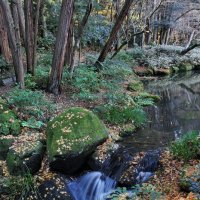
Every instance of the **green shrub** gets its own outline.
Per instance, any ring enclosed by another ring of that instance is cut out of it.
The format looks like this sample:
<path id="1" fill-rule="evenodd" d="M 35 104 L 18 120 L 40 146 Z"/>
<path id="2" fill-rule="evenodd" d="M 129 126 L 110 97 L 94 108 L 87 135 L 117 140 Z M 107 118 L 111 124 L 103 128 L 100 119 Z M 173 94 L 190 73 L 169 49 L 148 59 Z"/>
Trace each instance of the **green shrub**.
<path id="1" fill-rule="evenodd" d="M 131 53 L 125 51 L 121 51 L 116 55 L 115 60 L 119 60 L 123 61 L 127 63 L 129 63 L 133 62 L 133 58 L 131 54 Z"/>
<path id="2" fill-rule="evenodd" d="M 78 66 L 80 67 L 75 71 L 74 78 L 71 82 L 71 83 L 75 88 L 79 90 L 79 93 L 74 95 L 74 97 L 77 97 L 81 99 L 85 99 L 92 100 L 96 98 L 98 96 L 94 95 L 99 91 L 101 84 L 99 76 L 100 76 L 96 71 L 95 73 L 95 69 L 91 67 L 83 65 L 84 66 Z"/>
<path id="3" fill-rule="evenodd" d="M 199 134 L 197 131 L 193 131 L 191 132 L 190 132 L 185 135 L 180 139 L 172 143 L 170 149 L 173 155 L 177 158 L 180 158 L 185 160 L 183 161 L 187 161 L 191 159 L 196 158 L 199 156 L 200 156 L 200 139 Z"/>
<path id="4" fill-rule="evenodd" d="M 146 184 L 144 183 L 141 185 L 136 185 L 128 189 L 125 187 L 119 187 L 112 193 L 108 196 L 108 199 L 113 200 L 142 200 L 146 199 L 151 200 L 157 200 L 161 199 L 161 193 L 156 190 L 156 187 L 150 184 Z"/>
<path id="5" fill-rule="evenodd" d="M 46 100 L 44 94 L 40 91 L 33 91 L 29 89 L 22 90 L 17 87 L 15 87 L 8 95 L 8 100 L 9 104 L 12 104 L 19 108 L 23 108 L 22 112 L 27 113 L 28 111 L 28 114 L 38 117 L 42 117 L 46 111 L 46 113 L 53 111 L 54 107 L 52 103 Z"/>
<path id="6" fill-rule="evenodd" d="M 96 107 L 96 112 L 99 113 L 100 117 L 107 122 L 114 124 L 121 124 L 132 123 L 137 127 L 141 127 L 144 123 L 146 119 L 146 117 L 145 113 L 141 108 L 133 107 L 122 107 L 114 105 L 107 104 L 99 107 Z"/>
<path id="7" fill-rule="evenodd" d="M 37 186 L 36 182 L 34 178 L 30 173 L 26 173 L 23 177 L 19 176 L 12 176 L 1 180 L 3 187 L 5 191 L 8 195 L 10 200 L 18 199 L 21 200 L 26 199 L 31 195 L 33 195 L 39 199 L 39 195 Z"/>
<path id="8" fill-rule="evenodd" d="M 39 47 L 39 48 L 43 48 L 47 50 L 51 50 L 53 46 L 55 43 L 55 37 L 51 34 L 47 34 L 49 35 L 43 38 L 40 37 L 38 41 Z"/>
<path id="9" fill-rule="evenodd" d="M 140 47 L 136 47 L 132 49 L 131 48 L 130 54 L 131 54 L 133 59 L 141 59 L 145 58 L 144 50 Z"/>

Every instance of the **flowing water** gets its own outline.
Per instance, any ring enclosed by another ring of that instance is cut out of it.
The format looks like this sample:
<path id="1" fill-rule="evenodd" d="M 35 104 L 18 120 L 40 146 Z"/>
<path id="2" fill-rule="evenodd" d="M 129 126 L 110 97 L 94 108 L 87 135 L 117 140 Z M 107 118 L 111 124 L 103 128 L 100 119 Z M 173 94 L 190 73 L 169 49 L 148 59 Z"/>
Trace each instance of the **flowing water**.
<path id="1" fill-rule="evenodd" d="M 169 145 L 170 142 L 178 138 L 187 132 L 193 130 L 200 130 L 200 73 L 195 73 L 193 72 L 189 74 L 177 75 L 170 78 L 163 78 L 159 80 L 149 82 L 146 86 L 146 89 L 150 92 L 159 95 L 162 100 L 155 105 L 145 109 L 148 115 L 148 122 L 145 127 L 132 135 L 125 138 L 122 144 L 124 147 L 124 153 L 128 151 L 132 154 L 142 151 L 146 151 L 160 148 L 161 147 Z M 120 166 L 120 163 L 127 163 L 125 162 L 119 162 L 117 158 L 113 157 L 113 161 L 118 161 L 109 163 L 112 167 L 110 173 L 96 172 L 91 172 L 68 184 L 68 188 L 74 200 L 104 200 L 106 195 L 115 188 L 116 182 L 120 175 L 121 171 L 125 166 Z M 147 162 L 150 167 L 154 167 L 154 158 L 157 154 L 154 156 L 153 154 L 147 157 L 140 165 L 145 166 Z M 147 169 L 148 172 L 139 171 L 138 176 L 142 181 L 151 176 L 151 169 Z M 108 164 L 105 165 L 105 172 L 108 171 L 106 168 Z M 124 158 L 128 160 L 126 156 Z"/>

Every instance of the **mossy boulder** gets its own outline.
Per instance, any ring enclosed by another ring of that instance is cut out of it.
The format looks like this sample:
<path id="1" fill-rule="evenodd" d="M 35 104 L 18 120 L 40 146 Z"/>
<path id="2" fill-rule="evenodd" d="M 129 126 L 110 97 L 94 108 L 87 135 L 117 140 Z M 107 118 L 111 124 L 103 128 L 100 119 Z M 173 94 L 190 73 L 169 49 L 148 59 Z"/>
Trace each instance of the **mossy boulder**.
<path id="1" fill-rule="evenodd" d="M 14 137 L 12 136 L 3 136 L 1 137 L 0 138 L 0 160 L 5 160 L 8 152 L 9 151 L 9 147 L 11 146 L 14 141 Z"/>
<path id="2" fill-rule="evenodd" d="M 75 172 L 81 168 L 85 162 L 87 158 L 95 149 L 99 145 L 105 141 L 108 137 L 108 133 L 106 128 L 96 115 L 90 111 L 83 108 L 78 108 L 74 107 L 76 108 L 71 108 L 65 111 L 61 114 L 48 123 L 47 128 L 47 150 L 51 168 L 66 174 L 70 174 Z"/>
<path id="3" fill-rule="evenodd" d="M 161 100 L 161 97 L 158 95 L 153 94 L 146 92 L 142 92 L 144 93 L 140 93 L 140 97 L 144 98 L 145 99 L 149 99 L 149 98 L 153 100 L 155 102 L 157 102 Z"/>
<path id="4" fill-rule="evenodd" d="M 187 62 L 183 62 L 177 65 L 177 66 L 179 69 L 179 71 L 184 71 L 182 72 L 186 71 L 190 71 L 193 70 L 194 67 L 191 63 Z"/>
<path id="5" fill-rule="evenodd" d="M 10 174 L 15 175 L 20 175 L 29 172 L 32 174 L 34 174 L 40 170 L 38 169 L 40 169 L 44 151 L 44 147 L 42 138 L 40 133 L 27 133 L 27 134 L 19 136 L 14 142 L 10 148 L 9 149 L 7 156 L 6 161 L 8 168 Z"/>
<path id="6" fill-rule="evenodd" d="M 121 137 L 125 137 L 130 135 L 133 134 L 136 129 L 136 127 L 133 123 L 129 123 L 124 125 L 121 127 L 120 135 Z"/>
<path id="7" fill-rule="evenodd" d="M 0 135 L 8 135 L 12 134 L 13 135 L 17 135 L 19 134 L 21 129 L 20 125 L 20 121 L 17 118 L 17 117 L 13 111 L 8 109 L 9 110 L 3 110 L 3 112 L 0 111 Z M 0 105 L 2 105 L 1 103 Z"/>
<path id="8" fill-rule="evenodd" d="M 135 92 L 142 91 L 144 90 L 144 86 L 142 82 L 138 80 L 134 80 L 130 82 L 127 87 L 127 90 Z"/>

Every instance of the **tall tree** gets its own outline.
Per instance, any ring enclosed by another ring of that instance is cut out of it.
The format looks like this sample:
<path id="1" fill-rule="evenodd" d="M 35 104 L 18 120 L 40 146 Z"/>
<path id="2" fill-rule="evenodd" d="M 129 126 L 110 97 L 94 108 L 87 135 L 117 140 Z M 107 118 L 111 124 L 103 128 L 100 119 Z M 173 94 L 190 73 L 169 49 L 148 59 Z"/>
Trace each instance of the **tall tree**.
<path id="1" fill-rule="evenodd" d="M 69 29 L 73 12 L 73 0 L 63 0 L 62 3 L 58 30 L 56 40 L 55 49 L 54 51 L 52 65 L 49 80 L 48 87 L 48 91 L 57 95 L 60 93 L 61 93 L 61 83 L 63 70 L 64 62 L 65 55 Z"/>
<path id="2" fill-rule="evenodd" d="M 26 43 L 25 41 L 26 46 L 27 64 L 27 71 L 33 75 L 34 75 L 35 71 L 36 63 L 36 54 L 37 42 L 38 28 L 38 24 L 40 11 L 41 1 L 43 0 L 37 0 L 36 7 L 34 10 L 34 4 L 33 0 L 26 0 L 24 1 L 25 13 L 25 35 Z M 34 14 L 35 11 L 35 16 Z"/>
<path id="3" fill-rule="evenodd" d="M 0 49 L 1 53 L 6 61 L 7 63 L 11 63 L 12 62 L 12 58 L 11 51 L 9 45 L 8 38 L 8 34 L 6 25 L 4 19 L 2 8 L 0 6 Z"/>
<path id="4" fill-rule="evenodd" d="M 117 34 L 120 29 L 125 18 L 128 13 L 129 10 L 133 2 L 133 0 L 126 0 L 123 7 L 122 8 L 120 13 L 116 20 L 116 22 L 112 29 L 112 30 L 108 39 L 100 54 L 100 55 L 95 65 L 97 68 L 101 68 L 101 63 L 104 62 L 105 59 L 113 43 L 117 37 Z"/>
<path id="5" fill-rule="evenodd" d="M 7 0 L 1 0 L 0 2 L 0 6 L 3 12 L 3 14 L 8 33 L 9 41 L 11 49 L 13 61 L 14 68 L 15 70 L 16 80 L 20 87 L 23 88 L 24 88 L 24 71 L 22 58 L 20 41 L 18 39 L 18 30 L 17 30 L 19 26 L 17 23 L 19 19 L 15 19 L 15 24 L 14 24 L 10 8 L 9 3 Z M 14 15 L 14 17 L 18 18 L 18 15 Z"/>
<path id="6" fill-rule="evenodd" d="M 89 17 L 92 10 L 92 0 L 89 0 L 87 6 L 85 14 L 78 28 L 77 34 L 75 38 L 75 43 L 73 47 L 71 58 L 70 67 L 70 77 L 72 78 L 75 66 L 75 62 L 76 52 L 80 44 L 82 35 L 85 27 L 87 23 Z"/>

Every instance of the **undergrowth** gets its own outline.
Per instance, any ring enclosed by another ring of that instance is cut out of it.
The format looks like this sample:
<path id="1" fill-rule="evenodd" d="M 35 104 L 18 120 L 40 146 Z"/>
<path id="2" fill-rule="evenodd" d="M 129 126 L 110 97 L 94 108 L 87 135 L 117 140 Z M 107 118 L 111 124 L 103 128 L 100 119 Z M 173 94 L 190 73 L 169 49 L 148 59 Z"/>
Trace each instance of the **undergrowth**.
<path id="1" fill-rule="evenodd" d="M 188 161 L 195 158 L 200 157 L 200 136 L 198 131 L 193 131 L 188 133 L 178 140 L 172 143 L 170 149 L 175 158 L 180 158 L 184 160 L 184 161 Z"/>
<path id="2" fill-rule="evenodd" d="M 160 199 L 162 195 L 160 192 L 156 191 L 156 187 L 150 184 L 146 184 L 144 183 L 141 185 L 136 185 L 128 189 L 125 187 L 118 188 L 110 195 L 108 197 L 109 200 L 141 200 L 145 199 L 152 200 L 158 200 Z"/>
<path id="3" fill-rule="evenodd" d="M 49 115 L 54 111 L 55 107 L 51 101 L 46 100 L 44 93 L 40 91 L 33 91 L 29 89 L 26 89 L 22 90 L 17 87 L 15 87 L 12 91 L 8 93 L 8 98 L 7 96 L 8 102 L 11 106 L 12 105 L 18 109 L 18 112 L 22 114 L 22 116 L 25 120 L 25 122 L 21 125 L 25 126 L 29 126 L 27 127 L 33 126 L 37 128 L 41 127 L 42 123 L 40 120 L 45 121 L 48 116 Z"/>
<path id="4" fill-rule="evenodd" d="M 9 200 L 16 200 L 14 199 L 22 200 L 27 199 L 30 195 L 40 198 L 40 197 L 35 179 L 34 178 L 30 173 L 26 173 L 23 177 L 19 176 L 13 176 L 5 178 L 2 180 L 2 184 L 4 189 L 4 193 L 7 193 L 9 198 Z"/>

